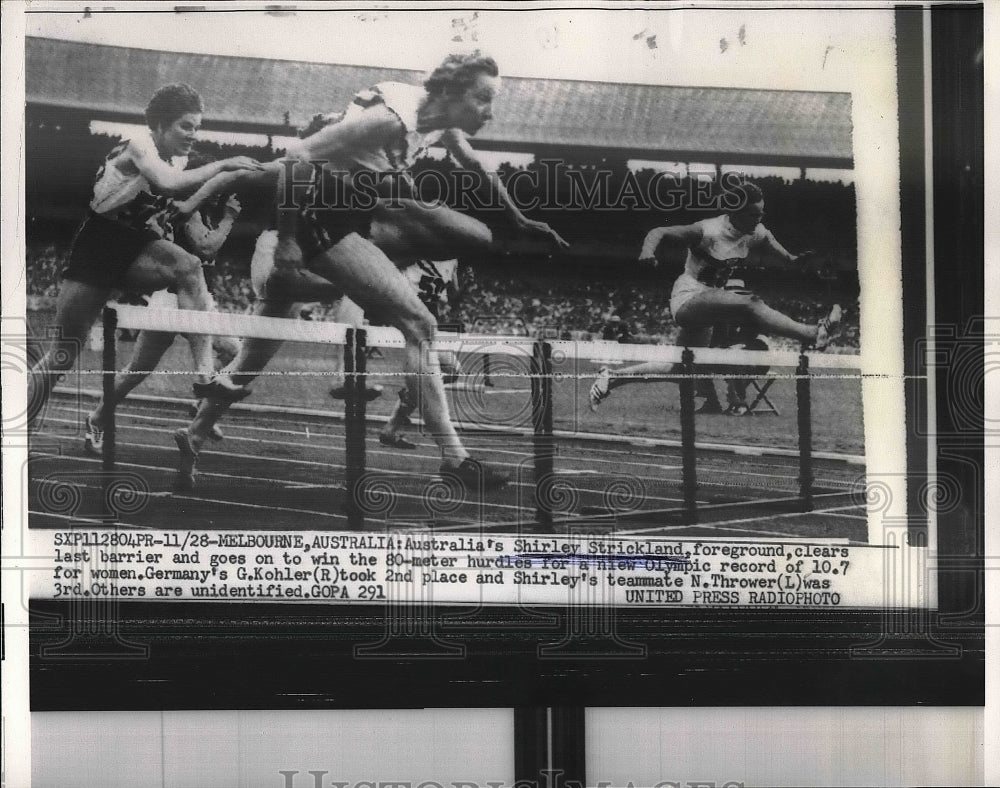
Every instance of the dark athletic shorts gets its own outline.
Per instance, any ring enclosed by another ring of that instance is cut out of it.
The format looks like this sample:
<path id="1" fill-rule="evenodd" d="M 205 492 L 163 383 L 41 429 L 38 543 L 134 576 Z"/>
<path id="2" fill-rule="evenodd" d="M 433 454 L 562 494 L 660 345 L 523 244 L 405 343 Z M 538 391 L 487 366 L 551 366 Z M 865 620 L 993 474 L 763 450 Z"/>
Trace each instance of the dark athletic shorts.
<path id="1" fill-rule="evenodd" d="M 74 240 L 68 262 L 62 274 L 62 278 L 109 289 L 126 288 L 125 275 L 147 244 L 160 239 L 154 232 L 134 229 L 91 211 L 78 230 Z"/>
<path id="2" fill-rule="evenodd" d="M 324 171 L 322 197 L 317 207 L 299 209 L 296 238 L 302 250 L 303 260 L 307 262 L 335 246 L 344 238 L 352 233 L 357 233 L 367 239 L 371 234 L 372 214 L 376 206 L 375 195 L 359 192 L 341 178 Z"/>

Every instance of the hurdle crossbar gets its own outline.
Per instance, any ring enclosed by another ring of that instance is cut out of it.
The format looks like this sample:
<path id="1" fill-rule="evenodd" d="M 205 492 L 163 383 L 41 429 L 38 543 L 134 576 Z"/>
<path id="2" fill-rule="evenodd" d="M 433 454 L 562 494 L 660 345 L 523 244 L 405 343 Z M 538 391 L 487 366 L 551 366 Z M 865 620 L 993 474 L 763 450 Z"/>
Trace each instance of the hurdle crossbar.
<path id="1" fill-rule="evenodd" d="M 346 396 L 345 409 L 346 450 L 345 507 L 351 527 L 364 527 L 363 490 L 365 476 L 366 352 L 373 347 L 405 347 L 404 339 L 397 329 L 380 327 L 355 328 L 345 324 L 184 310 L 160 310 L 119 304 L 104 310 L 103 392 L 107 405 L 102 467 L 108 477 L 116 463 L 116 436 L 114 382 L 117 366 L 117 328 L 179 333 L 250 337 L 262 339 L 336 345 L 343 346 Z M 802 512 L 813 509 L 812 435 L 810 382 L 816 370 L 862 370 L 861 356 L 781 351 L 734 351 L 725 349 L 604 343 L 601 352 L 606 360 L 628 362 L 655 361 L 679 365 L 675 377 L 681 391 L 682 517 L 685 522 L 698 522 L 697 488 L 695 386 L 699 366 L 722 367 L 791 367 L 796 381 L 799 461 L 799 505 Z M 537 525 L 550 528 L 554 522 L 549 488 L 554 478 L 553 397 L 553 362 L 592 357 L 592 343 L 450 332 L 433 340 L 433 349 L 490 355 L 516 355 L 530 358 L 530 368 Z"/>
<path id="2" fill-rule="evenodd" d="M 322 321 L 307 321 L 229 313 L 153 309 L 128 305 L 113 306 L 119 328 L 191 334 L 250 337 L 297 342 L 346 345 L 349 325 Z M 500 355 L 530 356 L 535 342 L 542 341 L 549 345 L 554 359 L 589 359 L 593 354 L 593 343 L 564 340 L 542 340 L 532 337 L 502 337 L 487 334 L 446 332 L 438 335 L 433 342 L 433 349 Z M 736 351 L 720 348 L 692 348 L 695 366 L 798 368 L 801 354 L 793 351 Z M 684 347 L 672 345 L 601 343 L 601 358 L 610 363 L 636 363 L 653 361 L 683 364 Z M 810 370 L 863 370 L 861 355 L 808 352 Z M 402 333 L 392 327 L 366 326 L 366 346 L 380 348 L 405 347 Z"/>

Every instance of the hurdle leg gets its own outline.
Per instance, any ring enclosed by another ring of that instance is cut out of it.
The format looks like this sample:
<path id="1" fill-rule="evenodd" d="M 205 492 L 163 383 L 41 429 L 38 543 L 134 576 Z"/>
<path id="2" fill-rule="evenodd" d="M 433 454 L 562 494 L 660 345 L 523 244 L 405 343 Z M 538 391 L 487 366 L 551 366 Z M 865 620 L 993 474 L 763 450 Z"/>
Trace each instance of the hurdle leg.
<path id="1" fill-rule="evenodd" d="M 345 417 L 345 479 L 346 497 L 345 508 L 350 528 L 363 528 L 365 524 L 364 511 L 360 501 L 364 491 L 360 489 L 365 466 L 365 437 L 366 401 L 364 396 L 366 363 L 365 330 L 352 328 L 347 330 L 346 342 L 344 351 Z"/>
<path id="2" fill-rule="evenodd" d="M 490 375 L 490 357 L 488 353 L 484 353 L 482 358 L 483 370 L 483 386 L 492 386 L 493 384 Z"/>
<path id="3" fill-rule="evenodd" d="M 552 526 L 553 515 L 551 505 L 552 496 L 550 487 L 554 481 L 554 457 L 551 347 L 547 342 L 534 342 L 531 363 L 531 393 L 533 432 L 533 447 L 536 507 L 536 519 L 539 524 L 548 528 Z"/>
<path id="4" fill-rule="evenodd" d="M 103 489 L 103 503 L 105 514 L 109 520 L 113 521 L 117 517 L 110 497 L 113 491 L 112 478 L 116 463 L 116 408 L 115 381 L 117 365 L 117 311 L 109 306 L 103 309 L 103 325 L 102 392 L 105 405 L 104 434 L 102 453 Z"/>
<path id="5" fill-rule="evenodd" d="M 682 354 L 682 362 L 683 376 L 679 384 L 680 394 L 680 415 L 682 454 L 682 475 L 683 519 L 688 523 L 698 522 L 697 499 L 697 483 L 695 437 L 695 386 L 694 354 L 690 348 L 685 348 Z"/>
<path id="6" fill-rule="evenodd" d="M 804 353 L 799 356 L 799 363 L 796 373 L 797 415 L 799 439 L 799 471 L 800 505 L 801 511 L 812 511 L 814 506 L 813 501 L 813 486 L 814 478 L 812 458 L 811 399 L 810 377 L 807 357 Z"/>

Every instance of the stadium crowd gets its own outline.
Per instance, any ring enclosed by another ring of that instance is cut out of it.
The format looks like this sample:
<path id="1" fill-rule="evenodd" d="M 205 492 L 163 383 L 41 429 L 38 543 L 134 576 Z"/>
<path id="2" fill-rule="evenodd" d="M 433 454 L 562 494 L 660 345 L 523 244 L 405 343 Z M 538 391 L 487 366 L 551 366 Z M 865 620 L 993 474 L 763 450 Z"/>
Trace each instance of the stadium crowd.
<path id="1" fill-rule="evenodd" d="M 603 277 L 585 280 L 560 276 L 557 270 L 547 277 L 518 278 L 496 265 L 466 266 L 461 269 L 461 296 L 456 303 L 442 309 L 442 322 L 459 323 L 477 331 L 507 335 L 540 333 L 579 340 L 600 339 L 608 323 L 617 316 L 628 325 L 634 341 L 648 343 L 671 343 L 678 330 L 668 311 L 672 280 L 666 277 L 659 284 L 648 281 L 624 282 Z M 53 307 L 67 250 L 50 244 L 28 248 L 28 311 L 46 311 Z M 253 297 L 248 277 L 237 261 L 227 261 L 216 271 L 217 283 L 213 290 L 220 310 L 243 313 L 249 310 Z M 801 289 L 755 284 L 755 290 L 771 305 L 799 320 L 815 322 L 826 310 L 825 293 L 812 298 L 801 296 Z M 845 307 L 844 330 L 835 345 L 846 348 L 857 348 L 861 342 L 856 294 L 852 302 L 840 294 Z M 326 319 L 333 311 L 320 305 L 312 310 L 311 319 Z"/>
<path id="2" fill-rule="evenodd" d="M 551 222 L 574 245 L 562 259 L 546 260 L 515 251 L 503 260 L 468 260 L 461 270 L 461 298 L 442 313 L 442 319 L 498 334 L 536 332 L 583 340 L 600 338 L 612 317 L 621 319 L 636 342 L 671 342 L 677 331 L 668 308 L 671 286 L 683 263 L 683 254 L 666 252 L 658 272 L 640 271 L 635 262 L 643 236 L 653 226 L 695 221 L 713 214 L 684 203 L 668 213 L 642 208 L 610 211 L 583 205 L 568 205 L 553 213 L 526 214 Z M 844 332 L 836 344 L 846 349 L 859 346 L 858 295 L 854 187 L 845 184 L 765 177 L 755 179 L 767 196 L 768 226 L 790 249 L 816 249 L 824 260 L 825 278 L 752 258 L 741 276 L 768 304 L 800 321 L 815 322 L 835 299 L 845 306 Z M 91 134 L 85 124 L 59 124 L 45 118 L 28 118 L 34 126 L 27 158 L 27 293 L 29 311 L 50 309 L 58 291 L 59 277 L 82 206 L 86 205 L 94 171 L 119 138 Z M 615 196 L 629 177 L 644 191 L 655 174 L 652 169 L 630 173 L 625 163 L 592 162 L 566 166 L 554 180 L 536 162 L 525 168 L 539 177 L 519 179 L 529 186 L 518 193 L 522 200 L 545 198 L 573 202 L 568 173 L 576 169 L 585 187 L 600 168 L 611 169 L 606 192 Z M 249 254 L 256 231 L 252 219 L 238 226 L 218 257 L 216 297 L 221 310 L 241 312 L 250 309 L 252 294 L 248 279 Z M 201 141 L 198 150 L 216 157 L 247 155 L 268 159 L 277 154 L 271 147 L 227 146 Z M 55 146 L 75 153 L 55 171 L 44 151 Z M 696 194 L 703 187 L 686 178 L 675 181 L 681 193 Z M 428 162 L 424 166 L 448 172 L 448 162 Z M 313 311 L 313 319 L 323 319 L 328 311 L 321 307 Z M 504 164 L 500 173 L 508 177 L 515 169 Z"/>

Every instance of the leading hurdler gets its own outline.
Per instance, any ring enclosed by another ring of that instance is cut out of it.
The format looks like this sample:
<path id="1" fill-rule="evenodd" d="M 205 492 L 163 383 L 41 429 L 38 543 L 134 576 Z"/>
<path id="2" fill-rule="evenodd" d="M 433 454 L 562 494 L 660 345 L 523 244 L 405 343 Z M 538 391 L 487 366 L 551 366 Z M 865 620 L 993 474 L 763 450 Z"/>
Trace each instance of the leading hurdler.
<path id="1" fill-rule="evenodd" d="M 379 247 L 370 238 L 377 204 L 356 186 L 379 182 L 382 175 L 405 174 L 418 155 L 431 145 L 442 144 L 461 166 L 486 176 L 515 231 L 564 249 L 568 244 L 545 223 L 530 220 L 516 208 L 496 174 L 486 169 L 465 137 L 478 132 L 492 116 L 492 105 L 500 85 L 495 60 L 478 52 L 447 57 L 420 86 L 384 82 L 357 94 L 341 121 L 327 125 L 289 150 L 285 165 L 279 173 L 277 230 L 272 269 L 254 278 L 259 297 L 255 314 L 288 316 L 289 302 L 329 300 L 344 293 L 369 313 L 376 313 L 401 332 L 405 340 L 404 371 L 407 389 L 417 395 L 423 421 L 442 452 L 440 474 L 454 476 L 469 488 L 496 489 L 507 485 L 507 475 L 470 457 L 451 422 L 436 353 L 431 350 L 437 322 L 389 256 L 396 250 L 413 258 L 445 259 L 472 250 L 483 250 L 493 242 L 493 233 L 484 223 L 440 205 L 430 206 L 409 198 L 393 198 L 392 225 Z M 174 434 L 182 455 L 177 484 L 182 488 L 193 487 L 197 456 L 212 426 L 230 404 L 220 399 L 206 400 L 190 426 Z M 278 349 L 282 342 L 247 338 L 236 360 L 226 369 L 234 383 L 244 384 L 256 376 Z M 311 207 L 318 194 L 342 196 L 344 208 Z M 323 163 L 318 175 L 311 162 Z M 305 194 L 295 188 L 309 182 Z M 268 267 L 257 264 L 258 275 Z"/>

